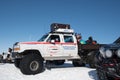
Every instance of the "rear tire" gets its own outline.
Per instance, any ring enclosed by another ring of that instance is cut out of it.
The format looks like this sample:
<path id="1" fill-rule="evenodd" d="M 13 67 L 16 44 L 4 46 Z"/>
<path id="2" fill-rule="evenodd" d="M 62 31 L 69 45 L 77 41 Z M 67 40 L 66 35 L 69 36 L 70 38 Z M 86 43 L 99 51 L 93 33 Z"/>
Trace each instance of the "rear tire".
<path id="1" fill-rule="evenodd" d="M 81 60 L 73 60 L 72 63 L 74 67 L 80 67 L 85 66 L 85 62 L 84 64 Z"/>
<path id="2" fill-rule="evenodd" d="M 20 69 L 23 74 L 27 74 L 27 75 L 41 73 L 43 70 L 43 61 L 39 55 L 35 54 L 28 54 L 30 55 L 25 55 L 25 57 L 23 57 L 23 58 L 20 62 Z"/>
<path id="3" fill-rule="evenodd" d="M 97 53 L 93 51 L 89 53 L 88 56 L 88 61 L 90 68 L 95 68 L 95 59 L 96 61 L 95 57 L 95 53 Z"/>

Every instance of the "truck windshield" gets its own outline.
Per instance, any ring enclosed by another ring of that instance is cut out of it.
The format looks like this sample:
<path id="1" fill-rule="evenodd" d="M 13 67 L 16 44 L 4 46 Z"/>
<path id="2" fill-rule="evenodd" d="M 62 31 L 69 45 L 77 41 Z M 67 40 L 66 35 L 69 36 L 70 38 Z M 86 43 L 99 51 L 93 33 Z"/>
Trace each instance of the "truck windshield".
<path id="1" fill-rule="evenodd" d="M 48 34 L 47 35 L 43 35 L 38 41 L 39 42 L 43 41 L 47 38 Z"/>

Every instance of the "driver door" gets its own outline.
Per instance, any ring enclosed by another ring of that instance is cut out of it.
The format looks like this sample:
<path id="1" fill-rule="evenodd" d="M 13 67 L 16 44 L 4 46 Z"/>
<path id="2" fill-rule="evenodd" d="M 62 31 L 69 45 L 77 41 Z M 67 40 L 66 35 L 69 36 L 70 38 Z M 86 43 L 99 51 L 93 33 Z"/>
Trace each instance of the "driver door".
<path id="1" fill-rule="evenodd" d="M 61 42 L 60 37 L 59 35 L 50 35 L 46 42 L 48 43 L 45 45 L 44 46 L 45 56 L 46 54 L 49 58 L 50 55 L 52 57 L 63 56 L 61 55 L 63 51 L 62 48 L 61 44 L 59 43 Z"/>

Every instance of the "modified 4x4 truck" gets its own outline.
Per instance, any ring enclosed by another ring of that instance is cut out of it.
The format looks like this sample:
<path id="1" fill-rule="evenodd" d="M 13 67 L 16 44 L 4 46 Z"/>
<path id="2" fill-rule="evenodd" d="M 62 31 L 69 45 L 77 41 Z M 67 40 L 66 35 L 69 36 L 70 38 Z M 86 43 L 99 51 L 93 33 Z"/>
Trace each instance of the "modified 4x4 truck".
<path id="1" fill-rule="evenodd" d="M 53 23 L 51 26 L 51 31 L 47 34 L 44 35 L 41 39 L 36 42 L 16 42 L 13 46 L 12 58 L 14 59 L 14 63 L 16 67 L 20 68 L 21 72 L 24 74 L 36 74 L 42 72 L 44 68 L 44 63 L 48 61 L 53 61 L 56 65 L 60 65 L 64 64 L 65 60 L 70 60 L 72 61 L 74 66 L 84 66 L 86 62 L 90 64 L 90 67 L 94 67 L 94 57 L 100 46 L 99 44 L 82 44 L 78 43 L 75 35 L 73 29 L 70 29 L 70 25 L 68 24 L 61 24 Z"/>

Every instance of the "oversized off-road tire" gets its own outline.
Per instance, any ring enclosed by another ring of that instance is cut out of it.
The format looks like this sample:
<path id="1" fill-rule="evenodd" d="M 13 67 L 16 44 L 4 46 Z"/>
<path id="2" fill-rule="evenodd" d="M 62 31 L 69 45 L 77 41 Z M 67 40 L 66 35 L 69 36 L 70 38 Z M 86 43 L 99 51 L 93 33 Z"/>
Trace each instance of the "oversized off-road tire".
<path id="1" fill-rule="evenodd" d="M 93 51 L 89 53 L 88 56 L 88 61 L 90 68 L 95 68 L 95 61 L 96 63 L 95 59 L 96 61 L 95 56 L 96 52 Z"/>
<path id="2" fill-rule="evenodd" d="M 40 73 L 43 72 L 43 61 L 39 55 L 35 54 L 28 54 L 30 55 L 25 55 L 21 61 L 20 62 L 20 69 L 22 73 L 27 75 Z"/>
<path id="3" fill-rule="evenodd" d="M 57 65 L 63 65 L 65 61 L 66 60 L 54 60 L 54 64 Z"/>
<path id="4" fill-rule="evenodd" d="M 85 66 L 85 62 L 84 64 L 81 60 L 73 60 L 72 62 L 73 66 L 78 67 L 80 67 Z"/>
<path id="5" fill-rule="evenodd" d="M 14 65 L 18 68 L 20 68 L 20 63 L 21 59 L 15 59 L 14 61 Z"/>

